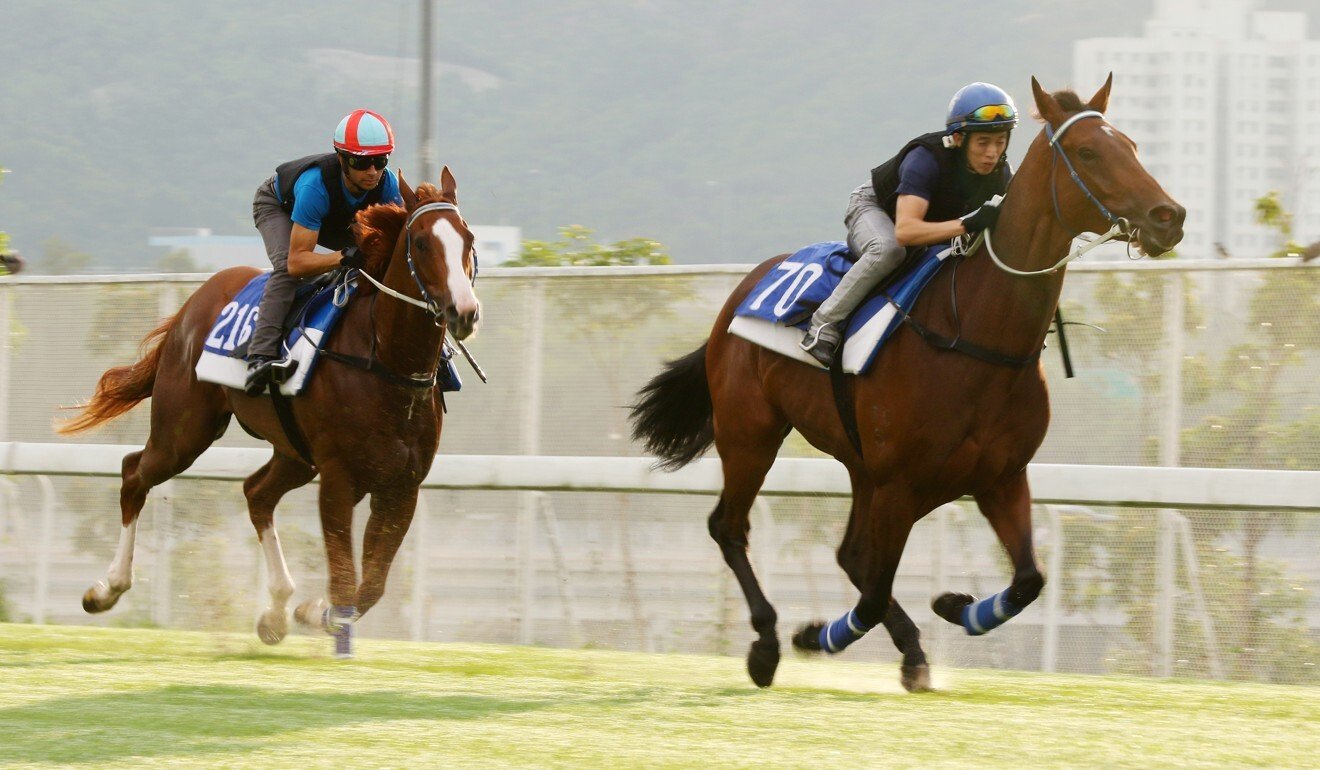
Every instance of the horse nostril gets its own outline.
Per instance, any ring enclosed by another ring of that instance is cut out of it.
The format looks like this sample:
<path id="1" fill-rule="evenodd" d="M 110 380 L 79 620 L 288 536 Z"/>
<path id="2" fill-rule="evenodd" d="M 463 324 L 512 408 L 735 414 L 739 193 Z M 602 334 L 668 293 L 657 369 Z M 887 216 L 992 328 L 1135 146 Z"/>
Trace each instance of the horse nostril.
<path id="1" fill-rule="evenodd" d="M 1185 210 L 1178 206 L 1166 204 L 1162 204 L 1152 208 L 1149 213 L 1150 220 L 1163 226 L 1176 226 L 1180 225 L 1185 214 Z"/>

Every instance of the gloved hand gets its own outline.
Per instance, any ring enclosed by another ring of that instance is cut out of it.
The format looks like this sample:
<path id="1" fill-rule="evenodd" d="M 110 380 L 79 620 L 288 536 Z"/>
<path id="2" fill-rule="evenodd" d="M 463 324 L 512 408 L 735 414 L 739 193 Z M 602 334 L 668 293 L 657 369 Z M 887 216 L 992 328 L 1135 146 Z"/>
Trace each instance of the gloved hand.
<path id="1" fill-rule="evenodd" d="M 997 220 L 1002 199 L 996 198 L 987 202 L 975 210 L 960 218 L 967 233 L 981 231 L 990 228 Z"/>
<path id="2" fill-rule="evenodd" d="M 355 246 L 348 246 L 342 252 L 343 255 L 340 261 L 340 266 L 346 268 L 356 268 L 360 269 L 365 266 L 366 256 Z"/>

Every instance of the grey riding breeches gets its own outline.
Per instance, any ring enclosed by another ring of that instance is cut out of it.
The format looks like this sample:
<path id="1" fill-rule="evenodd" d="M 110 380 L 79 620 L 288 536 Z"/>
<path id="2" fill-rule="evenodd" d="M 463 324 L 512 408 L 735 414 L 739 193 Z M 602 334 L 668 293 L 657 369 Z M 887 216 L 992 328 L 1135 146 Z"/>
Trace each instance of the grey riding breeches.
<path id="1" fill-rule="evenodd" d="M 812 316 L 811 329 L 815 331 L 828 324 L 838 333 L 827 335 L 837 340 L 842 331 L 839 326 L 880 282 L 902 264 L 907 250 L 897 242 L 894 223 L 877 202 L 872 186 L 869 182 L 853 191 L 850 197 L 844 220 L 847 230 L 847 242 L 856 260 L 829 297 L 821 305 Z"/>
<path id="2" fill-rule="evenodd" d="M 253 200 L 253 220 L 262 237 L 273 271 L 265 287 L 259 310 L 257 323 L 248 350 L 248 356 L 260 355 L 282 359 L 281 338 L 281 327 L 294 299 L 300 280 L 288 274 L 287 263 L 293 224 L 289 213 L 284 210 L 273 191 L 273 177 L 260 185 Z"/>

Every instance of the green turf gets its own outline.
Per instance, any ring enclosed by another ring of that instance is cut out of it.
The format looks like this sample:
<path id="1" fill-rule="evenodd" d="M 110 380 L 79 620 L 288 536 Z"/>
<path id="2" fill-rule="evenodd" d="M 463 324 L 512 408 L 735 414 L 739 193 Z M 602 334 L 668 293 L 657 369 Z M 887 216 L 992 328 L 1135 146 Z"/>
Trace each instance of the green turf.
<path id="1" fill-rule="evenodd" d="M 702 767 L 1316 767 L 1320 760 L 1320 689 L 1112 677 L 1053 676 L 983 671 L 935 671 L 936 692 L 911 696 L 898 688 L 896 667 L 785 657 L 774 687 L 760 692 L 746 680 L 740 659 L 513 647 L 361 641 L 358 658 L 345 663 L 328 657 L 330 641 L 323 637 L 292 637 L 276 648 L 265 648 L 254 637 L 163 631 L 0 625 L 0 767 L 73 765 L 80 767 Z"/>

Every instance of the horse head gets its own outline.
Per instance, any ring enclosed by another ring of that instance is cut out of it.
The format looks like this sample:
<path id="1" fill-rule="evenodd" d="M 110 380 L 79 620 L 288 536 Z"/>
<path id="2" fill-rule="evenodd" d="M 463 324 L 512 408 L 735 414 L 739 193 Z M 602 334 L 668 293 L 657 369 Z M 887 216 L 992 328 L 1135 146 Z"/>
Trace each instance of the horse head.
<path id="1" fill-rule="evenodd" d="M 422 184 L 414 191 L 400 176 L 400 187 L 407 214 L 404 233 L 404 251 L 414 280 L 433 316 L 444 321 L 451 334 L 461 341 L 475 333 L 480 319 L 480 305 L 472 285 L 476 272 L 476 258 L 473 233 L 459 212 L 455 179 L 447 166 L 441 172 L 440 185 Z"/>
<path id="2" fill-rule="evenodd" d="M 1037 112 L 1047 125 L 1041 141 L 1050 146 L 1054 157 L 1050 181 L 1056 214 L 1064 228 L 1075 234 L 1078 230 L 1103 232 L 1113 225 L 1119 225 L 1125 235 L 1147 254 L 1158 255 L 1173 249 L 1182 239 L 1186 210 L 1170 197 L 1138 161 L 1136 144 L 1104 118 L 1113 78 L 1112 73 L 1104 84 L 1086 104 L 1071 92 L 1047 93 L 1034 76 L 1031 81 Z"/>

